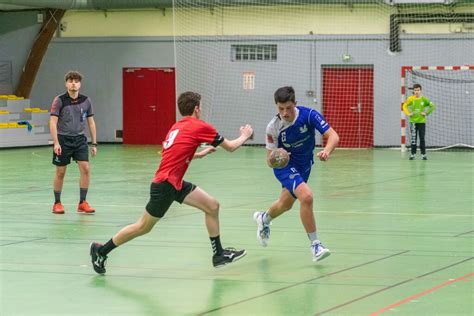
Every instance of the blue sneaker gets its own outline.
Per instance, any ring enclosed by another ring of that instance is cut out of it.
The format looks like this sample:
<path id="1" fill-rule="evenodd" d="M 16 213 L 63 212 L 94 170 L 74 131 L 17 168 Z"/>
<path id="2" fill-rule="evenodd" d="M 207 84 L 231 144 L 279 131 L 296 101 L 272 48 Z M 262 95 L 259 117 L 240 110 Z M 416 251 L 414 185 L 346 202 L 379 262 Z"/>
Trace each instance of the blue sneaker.
<path id="1" fill-rule="evenodd" d="M 270 229 L 269 225 L 264 224 L 263 219 L 265 212 L 255 212 L 253 216 L 253 217 L 257 224 L 257 238 L 260 243 L 263 247 L 267 247 L 269 238 L 270 236 Z"/>
<path id="2" fill-rule="evenodd" d="M 321 242 L 318 240 L 314 240 L 311 246 L 311 251 L 313 256 L 313 260 L 314 262 L 319 261 L 323 259 L 328 257 L 330 254 L 330 250 L 323 246 Z"/>

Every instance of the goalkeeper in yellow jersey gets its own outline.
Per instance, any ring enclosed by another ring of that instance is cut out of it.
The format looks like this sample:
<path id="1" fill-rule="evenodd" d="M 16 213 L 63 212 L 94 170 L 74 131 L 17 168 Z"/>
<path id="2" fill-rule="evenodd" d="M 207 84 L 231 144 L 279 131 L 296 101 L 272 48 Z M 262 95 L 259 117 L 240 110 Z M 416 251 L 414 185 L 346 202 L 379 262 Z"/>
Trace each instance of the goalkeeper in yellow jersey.
<path id="1" fill-rule="evenodd" d="M 420 139 L 420 148 L 422 159 L 427 161 L 425 139 L 426 121 L 426 117 L 434 111 L 436 107 L 429 99 L 422 95 L 422 88 L 420 84 L 414 84 L 413 89 L 414 95 L 409 97 L 403 105 L 403 112 L 410 118 L 411 144 L 411 154 L 409 158 L 410 160 L 414 160 L 416 156 L 417 142 L 417 135 Z"/>

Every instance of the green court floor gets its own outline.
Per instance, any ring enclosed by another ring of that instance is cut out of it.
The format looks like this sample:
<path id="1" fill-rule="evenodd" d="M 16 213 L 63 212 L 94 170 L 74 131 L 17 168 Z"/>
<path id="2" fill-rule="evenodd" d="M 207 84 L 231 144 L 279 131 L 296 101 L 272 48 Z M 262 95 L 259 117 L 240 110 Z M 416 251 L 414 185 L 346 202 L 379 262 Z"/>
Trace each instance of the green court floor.
<path id="1" fill-rule="evenodd" d="M 77 167 L 72 163 L 67 173 L 62 198 L 67 213 L 63 215 L 51 214 L 53 168 L 51 164 L 51 147 L 0 150 L 0 315 L 380 315 L 473 315 L 473 203 L 473 152 L 430 152 L 428 161 L 410 161 L 397 150 L 337 150 L 327 163 L 316 162 L 309 183 L 314 190 L 316 215 L 320 238 L 332 252 L 331 256 L 317 264 L 312 262 L 307 238 L 299 218 L 298 206 L 273 222 L 270 244 L 265 250 L 257 244 L 253 212 L 267 208 L 280 192 L 280 188 L 264 161 L 265 151 L 263 147 L 245 147 L 231 154 L 221 150 L 201 160 L 193 161 L 186 178 L 220 200 L 221 238 L 225 247 L 245 248 L 249 254 L 241 260 L 216 271 L 211 265 L 211 251 L 202 212 L 175 203 L 151 233 L 114 250 L 109 256 L 106 276 L 96 275 L 90 264 L 88 250 L 91 241 L 105 242 L 123 226 L 133 222 L 142 214 L 148 197 L 149 184 L 159 163 L 158 147 L 141 146 L 100 145 L 98 155 L 92 161 L 92 182 L 87 201 L 98 210 L 95 215 L 80 215 L 75 212 L 79 196 Z"/>

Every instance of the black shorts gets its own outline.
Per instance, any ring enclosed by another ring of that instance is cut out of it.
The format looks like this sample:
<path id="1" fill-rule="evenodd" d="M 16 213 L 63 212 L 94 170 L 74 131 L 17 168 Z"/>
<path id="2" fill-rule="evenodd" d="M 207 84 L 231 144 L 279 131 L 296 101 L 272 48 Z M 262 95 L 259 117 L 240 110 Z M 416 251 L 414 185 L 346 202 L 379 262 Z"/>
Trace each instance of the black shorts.
<path id="1" fill-rule="evenodd" d="M 176 201 L 182 203 L 187 195 L 193 191 L 196 187 L 195 185 L 189 182 L 183 181 L 183 185 L 180 191 L 176 190 L 168 181 L 164 181 L 157 183 L 152 183 L 150 189 L 150 199 L 146 207 L 147 212 L 151 215 L 155 217 L 162 218 L 165 214 L 173 202 Z"/>
<path id="2" fill-rule="evenodd" d="M 57 166 L 65 166 L 71 163 L 71 157 L 76 161 L 89 161 L 89 150 L 87 142 L 87 138 L 85 135 L 71 136 L 67 136 L 58 134 L 58 140 L 61 147 L 61 155 L 57 156 L 53 150 L 53 158 L 52 163 Z"/>

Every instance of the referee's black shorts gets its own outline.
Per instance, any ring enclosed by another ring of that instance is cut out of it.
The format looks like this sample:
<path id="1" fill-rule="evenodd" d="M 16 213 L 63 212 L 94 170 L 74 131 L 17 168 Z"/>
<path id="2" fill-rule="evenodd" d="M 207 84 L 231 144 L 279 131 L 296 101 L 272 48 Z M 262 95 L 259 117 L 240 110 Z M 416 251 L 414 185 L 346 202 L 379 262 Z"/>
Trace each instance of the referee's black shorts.
<path id="1" fill-rule="evenodd" d="M 186 196 L 193 191 L 196 187 L 195 185 L 189 182 L 183 181 L 183 185 L 180 191 L 176 190 L 168 181 L 163 181 L 158 183 L 152 183 L 150 189 L 150 199 L 146 207 L 147 212 L 154 217 L 162 218 L 168 210 L 172 203 L 175 201 L 182 204 Z"/>
<path id="2" fill-rule="evenodd" d="M 71 157 L 76 161 L 89 161 L 89 150 L 87 142 L 87 138 L 85 135 L 71 136 L 67 136 L 58 134 L 58 140 L 61 147 L 61 155 L 56 155 L 53 150 L 53 158 L 52 163 L 57 166 L 65 166 L 71 163 Z"/>

